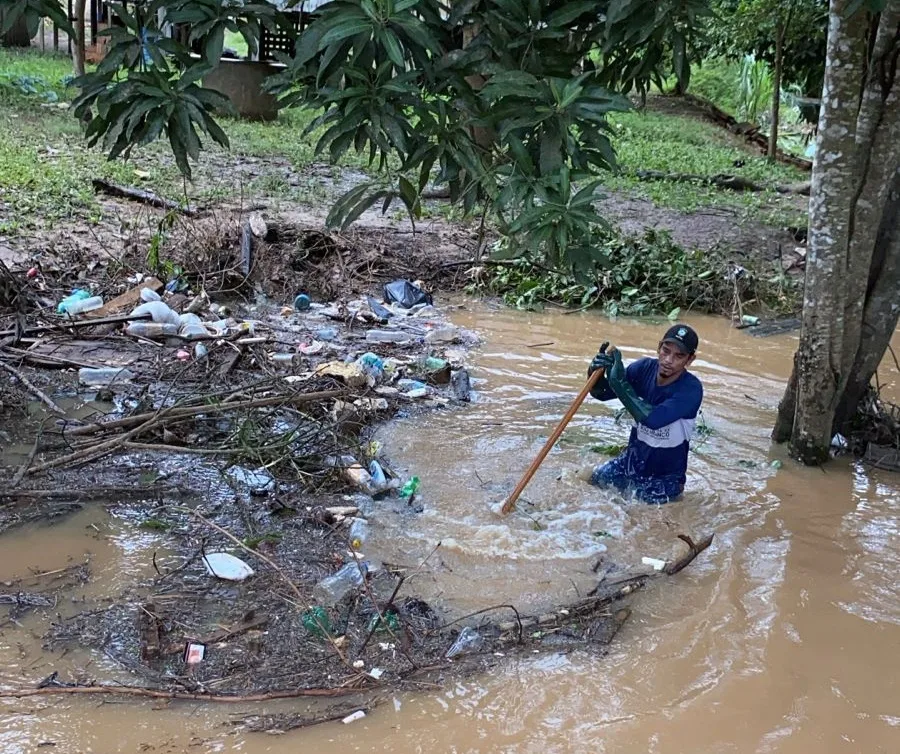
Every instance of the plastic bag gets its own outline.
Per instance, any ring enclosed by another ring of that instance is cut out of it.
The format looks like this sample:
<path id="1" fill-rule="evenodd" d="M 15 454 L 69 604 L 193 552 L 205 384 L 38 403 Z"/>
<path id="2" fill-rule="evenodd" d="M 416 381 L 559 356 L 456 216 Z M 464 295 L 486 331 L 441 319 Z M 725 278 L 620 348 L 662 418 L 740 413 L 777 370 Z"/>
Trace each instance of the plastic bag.
<path id="1" fill-rule="evenodd" d="M 395 302 L 405 308 L 411 308 L 419 304 L 426 304 L 431 305 L 433 302 L 431 295 L 423 291 L 408 280 L 400 279 L 384 285 L 384 300 L 389 303 Z"/>

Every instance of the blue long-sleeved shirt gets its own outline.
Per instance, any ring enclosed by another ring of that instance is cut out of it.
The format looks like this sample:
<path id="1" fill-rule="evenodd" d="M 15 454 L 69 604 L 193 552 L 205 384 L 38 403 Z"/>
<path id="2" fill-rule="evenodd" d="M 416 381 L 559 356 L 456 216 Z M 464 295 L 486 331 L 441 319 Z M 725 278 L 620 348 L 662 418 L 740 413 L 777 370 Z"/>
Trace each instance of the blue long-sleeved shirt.
<path id="1" fill-rule="evenodd" d="M 686 371 L 673 383 L 662 386 L 657 384 L 658 359 L 644 358 L 630 364 L 626 369 L 626 377 L 638 396 L 652 405 L 653 409 L 645 421 L 633 425 L 626 453 L 630 454 L 631 466 L 638 475 L 645 477 L 677 477 L 681 485 L 685 483 L 689 446 L 703 395 L 702 384 L 696 376 Z M 592 391 L 592 396 L 600 400 L 609 400 L 617 397 L 604 378 Z"/>

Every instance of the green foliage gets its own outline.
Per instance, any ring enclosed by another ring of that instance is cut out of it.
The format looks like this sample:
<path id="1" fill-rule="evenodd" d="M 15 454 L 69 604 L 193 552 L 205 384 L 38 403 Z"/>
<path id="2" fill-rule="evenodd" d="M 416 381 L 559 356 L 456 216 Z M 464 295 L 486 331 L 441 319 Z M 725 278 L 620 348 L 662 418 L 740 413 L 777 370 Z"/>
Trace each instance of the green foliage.
<path id="1" fill-rule="evenodd" d="M 775 41 L 779 23 L 785 24 L 783 85 L 794 84 L 799 86 L 805 97 L 820 97 L 824 76 L 828 5 L 827 0 L 712 0 L 713 17 L 707 22 L 704 36 L 706 57 L 722 56 L 741 61 L 748 54 L 773 66 L 775 55 Z"/>
<path id="2" fill-rule="evenodd" d="M 384 213 L 398 199 L 413 220 L 421 215 L 421 195 L 430 180 L 448 184 L 452 200 L 468 214 L 480 206 L 497 218 L 501 232 L 526 238 L 508 249 L 518 253 L 539 253 L 555 266 L 587 270 L 593 262 L 594 236 L 603 225 L 592 204 L 595 173 L 615 167 L 606 116 L 629 105 L 620 93 L 645 91 L 671 71 L 686 86 L 700 19 L 709 11 L 705 0 L 461 0 L 448 7 L 440 0 L 331 0 L 317 9 L 315 19 L 298 37 L 295 53 L 272 85 L 285 104 L 311 109 L 318 114 L 308 132 L 323 129 L 316 148 L 338 162 L 349 150 L 365 155 L 383 178 L 350 190 L 334 207 L 328 220 L 343 227 L 378 202 Z M 112 160 L 166 135 L 180 171 L 189 178 L 206 136 L 225 147 L 229 140 L 213 116 L 226 105 L 220 96 L 196 83 L 219 60 L 227 35 L 240 34 L 251 53 L 257 46 L 260 30 L 283 24 L 274 2 L 235 0 L 152 0 L 140 5 L 111 4 L 119 23 L 110 29 L 110 49 L 97 69 L 77 82 L 82 91 L 75 104 L 76 115 L 92 119 L 87 129 L 89 144 L 102 144 Z M 570 181 L 583 187 L 573 194 Z"/>
<path id="3" fill-rule="evenodd" d="M 693 69 L 691 81 L 691 92 L 712 102 L 725 111 L 736 116 L 740 106 L 738 94 L 741 71 L 741 65 L 737 60 L 722 58 L 710 58 L 701 62 Z"/>
<path id="4" fill-rule="evenodd" d="M 0 36 L 6 34 L 16 23 L 22 17 L 31 38 L 37 34 L 41 18 L 48 18 L 60 28 L 69 33 L 75 33 L 67 15 L 60 3 L 56 0 L 0 0 Z"/>
<path id="5" fill-rule="evenodd" d="M 740 78 L 738 109 L 741 119 L 757 124 L 770 108 L 774 91 L 772 73 L 767 63 L 763 60 L 756 60 L 753 55 L 746 55 L 742 63 Z"/>
<path id="6" fill-rule="evenodd" d="M 682 309 L 718 312 L 729 311 L 734 300 L 733 265 L 717 254 L 698 250 L 689 251 L 677 246 L 665 232 L 648 230 L 641 239 L 608 232 L 598 247 L 598 261 L 589 275 L 576 276 L 562 271 L 545 269 L 534 254 L 507 262 L 490 265 L 487 279 L 470 288 L 470 292 L 485 291 L 502 295 L 506 304 L 522 309 L 540 309 L 546 304 L 585 308 L 599 306 L 610 316 L 677 315 Z M 767 276 L 744 272 L 750 288 L 743 293 L 745 303 L 752 299 L 756 304 L 780 313 L 794 311 L 799 303 L 799 283 L 783 276 Z"/>
<path id="7" fill-rule="evenodd" d="M 254 50 L 261 26 L 274 29 L 284 22 L 277 10 L 268 3 L 246 3 L 239 0 L 152 0 L 148 3 L 127 8 L 122 4 L 112 3 L 108 6 L 119 22 L 104 32 L 110 37 L 109 50 L 98 67 L 75 82 L 82 92 L 73 103 L 75 115 L 89 121 L 85 135 L 90 145 L 102 144 L 111 159 L 129 156 L 132 150 L 166 135 L 179 169 L 187 178 L 191 176 L 191 160 L 197 161 L 202 147 L 201 135 L 209 136 L 215 143 L 227 148 L 228 137 L 214 118 L 214 113 L 230 110 L 230 100 L 213 90 L 196 83 L 219 62 L 226 32 L 238 32 Z M 172 37 L 166 36 L 166 29 L 173 24 L 187 33 Z M 194 45 L 203 51 L 199 58 L 190 54 Z"/>

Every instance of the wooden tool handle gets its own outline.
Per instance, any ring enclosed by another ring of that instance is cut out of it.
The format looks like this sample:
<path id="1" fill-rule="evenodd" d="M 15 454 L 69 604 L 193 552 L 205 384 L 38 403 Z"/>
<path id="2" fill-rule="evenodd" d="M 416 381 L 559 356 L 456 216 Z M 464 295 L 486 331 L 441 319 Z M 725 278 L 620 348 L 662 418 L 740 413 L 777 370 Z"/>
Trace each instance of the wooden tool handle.
<path id="1" fill-rule="evenodd" d="M 504 503 L 501 509 L 501 514 L 506 515 L 512 510 L 519 497 L 549 452 L 558 440 L 562 433 L 592 389 L 603 376 L 605 371 L 602 367 L 592 373 L 564 416 L 546 442 L 510 496 Z M 600 350 L 601 353 L 605 352 L 608 343 L 604 343 Z"/>

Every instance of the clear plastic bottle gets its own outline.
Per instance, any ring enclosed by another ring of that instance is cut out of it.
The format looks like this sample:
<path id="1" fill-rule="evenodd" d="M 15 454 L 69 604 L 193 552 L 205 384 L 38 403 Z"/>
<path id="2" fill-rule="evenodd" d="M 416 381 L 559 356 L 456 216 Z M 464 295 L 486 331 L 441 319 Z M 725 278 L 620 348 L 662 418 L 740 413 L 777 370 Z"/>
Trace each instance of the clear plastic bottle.
<path id="1" fill-rule="evenodd" d="M 438 343 L 453 342 L 458 336 L 458 328 L 452 325 L 437 328 L 428 333 L 425 337 L 425 342 L 429 344 Z"/>
<path id="2" fill-rule="evenodd" d="M 398 331 L 378 330 L 373 329 L 366 332 L 366 341 L 372 343 L 395 343 L 400 344 L 409 342 L 411 339 L 410 334 Z"/>
<path id="3" fill-rule="evenodd" d="M 353 519 L 349 531 L 349 539 L 354 550 L 361 550 L 365 544 L 369 534 L 369 526 L 368 521 L 364 518 L 357 517 Z"/>
<path id="4" fill-rule="evenodd" d="M 178 326 L 168 323 L 146 322 L 134 322 L 127 326 L 125 333 L 133 337 L 141 337 L 151 339 L 169 337 L 177 335 L 179 330 Z"/>
<path id="5" fill-rule="evenodd" d="M 150 314 L 152 321 L 156 323 L 167 323 L 179 326 L 181 322 L 178 314 L 171 309 L 164 301 L 151 301 L 138 306 L 131 312 L 132 316 L 137 316 Z"/>
<path id="6" fill-rule="evenodd" d="M 447 652 L 445 656 L 448 659 L 470 651 L 475 651 L 481 648 L 485 642 L 483 638 L 474 628 L 466 626 L 460 633 L 454 643 Z"/>
<path id="7" fill-rule="evenodd" d="M 366 564 L 361 562 L 351 562 L 346 564 L 335 573 L 319 582 L 314 589 L 314 595 L 317 601 L 325 605 L 331 606 L 337 603 L 354 588 L 362 585 L 366 571 Z"/>
<path id="8" fill-rule="evenodd" d="M 63 310 L 69 317 L 79 314 L 91 311 L 102 307 L 104 303 L 103 298 L 99 296 L 88 297 L 69 302 L 66 302 Z"/>

